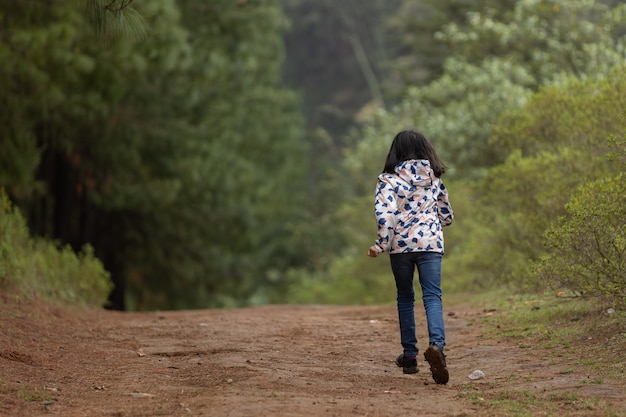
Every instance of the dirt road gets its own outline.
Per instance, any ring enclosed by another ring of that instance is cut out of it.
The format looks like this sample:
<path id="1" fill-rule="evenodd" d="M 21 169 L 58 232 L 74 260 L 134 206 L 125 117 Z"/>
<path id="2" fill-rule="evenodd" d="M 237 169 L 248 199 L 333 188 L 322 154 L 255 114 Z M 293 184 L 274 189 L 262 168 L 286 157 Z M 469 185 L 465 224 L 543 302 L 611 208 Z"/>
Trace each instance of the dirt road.
<path id="1" fill-rule="evenodd" d="M 446 308 L 450 381 L 445 387 L 432 382 L 427 363 L 420 359 L 418 375 L 405 375 L 393 362 L 400 350 L 395 307 L 270 306 L 242 309 L 136 313 L 61 310 L 54 308 L 10 304 L 2 313 L 0 357 L 0 416 L 28 417 L 59 416 L 70 417 L 209 416 L 485 416 L 534 415 L 605 416 L 626 413 L 625 384 L 623 379 L 598 379 L 597 373 L 577 363 L 573 357 L 560 356 L 513 339 L 485 335 L 479 318 L 494 313 L 466 305 Z M 418 333 L 422 353 L 427 344 L 423 312 L 417 309 Z M 473 382 L 467 376 L 478 368 L 486 377 Z"/>

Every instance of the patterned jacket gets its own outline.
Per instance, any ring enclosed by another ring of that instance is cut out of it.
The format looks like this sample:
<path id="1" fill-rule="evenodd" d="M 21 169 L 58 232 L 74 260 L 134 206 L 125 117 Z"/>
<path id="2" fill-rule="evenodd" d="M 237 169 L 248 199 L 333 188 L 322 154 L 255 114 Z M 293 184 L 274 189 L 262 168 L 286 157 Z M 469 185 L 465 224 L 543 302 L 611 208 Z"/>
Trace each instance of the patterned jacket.
<path id="1" fill-rule="evenodd" d="M 375 243 L 378 248 L 391 254 L 420 251 L 444 252 L 444 242 L 442 226 L 448 226 L 453 222 L 454 214 L 449 202 L 447 190 L 441 180 L 434 175 L 428 160 L 409 160 L 401 163 L 395 168 L 396 174 L 382 173 L 378 178 L 375 200 L 375 212 L 378 228 L 378 237 Z"/>

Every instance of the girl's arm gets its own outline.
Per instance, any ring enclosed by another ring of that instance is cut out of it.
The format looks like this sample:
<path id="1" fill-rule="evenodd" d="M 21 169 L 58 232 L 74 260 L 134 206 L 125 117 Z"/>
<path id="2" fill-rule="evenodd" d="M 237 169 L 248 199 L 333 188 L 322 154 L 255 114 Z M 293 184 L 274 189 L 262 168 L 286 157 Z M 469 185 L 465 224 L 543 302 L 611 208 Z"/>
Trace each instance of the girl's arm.
<path id="1" fill-rule="evenodd" d="M 442 226 L 449 226 L 453 221 L 454 217 L 454 213 L 451 206 L 449 201 L 448 192 L 444 184 L 440 180 L 439 193 L 437 198 L 438 210 L 438 215 Z"/>
<path id="2" fill-rule="evenodd" d="M 391 185 L 387 182 L 379 178 L 377 185 L 375 200 L 375 215 L 377 223 L 378 232 L 377 233 L 378 237 L 375 242 L 375 246 L 379 249 L 380 252 L 388 251 L 393 237 L 396 224 L 396 217 L 398 213 L 397 206 L 397 199 L 396 194 Z"/>

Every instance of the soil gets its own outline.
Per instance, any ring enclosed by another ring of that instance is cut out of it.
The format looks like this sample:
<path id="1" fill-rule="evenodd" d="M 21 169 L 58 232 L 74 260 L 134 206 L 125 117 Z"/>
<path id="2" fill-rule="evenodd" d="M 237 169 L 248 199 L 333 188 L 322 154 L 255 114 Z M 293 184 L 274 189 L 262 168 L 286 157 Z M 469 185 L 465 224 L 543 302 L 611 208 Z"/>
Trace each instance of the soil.
<path id="1" fill-rule="evenodd" d="M 3 294 L 0 315 L 0 416 L 128 417 L 153 416 L 454 416 L 558 415 L 585 416 L 626 415 L 626 380 L 618 375 L 612 377 L 601 368 L 581 365 L 574 355 L 554 355 L 553 351 L 521 342 L 519 337 L 505 337 L 486 332 L 480 317 L 499 313 L 468 305 L 446 306 L 447 355 L 451 381 L 446 385 L 435 384 L 420 352 L 419 374 L 405 376 L 393 361 L 401 351 L 395 306 L 266 306 L 253 308 L 131 313 L 59 307 L 49 304 L 20 301 Z M 423 311 L 416 309 L 421 352 L 426 348 L 427 341 Z M 475 370 L 481 370 L 486 377 L 476 380 L 467 378 Z"/>

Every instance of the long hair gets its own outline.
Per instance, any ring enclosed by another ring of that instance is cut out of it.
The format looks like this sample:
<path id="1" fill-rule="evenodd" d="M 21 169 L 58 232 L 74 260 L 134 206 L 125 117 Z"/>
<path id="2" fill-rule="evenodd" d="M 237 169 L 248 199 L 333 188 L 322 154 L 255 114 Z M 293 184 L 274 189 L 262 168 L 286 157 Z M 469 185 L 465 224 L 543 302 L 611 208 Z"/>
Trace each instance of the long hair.
<path id="1" fill-rule="evenodd" d="M 436 177 L 439 177 L 445 173 L 448 167 L 441 160 L 431 143 L 427 140 L 423 134 L 412 130 L 406 130 L 398 133 L 395 137 L 392 143 L 384 165 L 383 173 L 387 173 L 394 174 L 396 166 L 400 163 L 409 160 L 428 160 L 433 171 Z"/>

